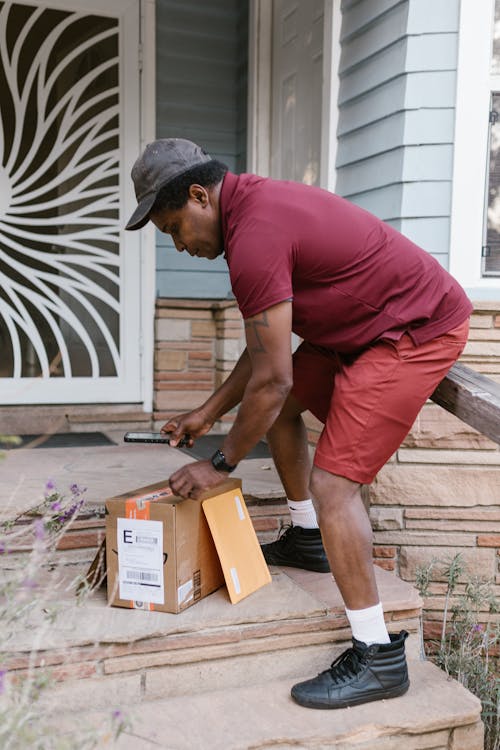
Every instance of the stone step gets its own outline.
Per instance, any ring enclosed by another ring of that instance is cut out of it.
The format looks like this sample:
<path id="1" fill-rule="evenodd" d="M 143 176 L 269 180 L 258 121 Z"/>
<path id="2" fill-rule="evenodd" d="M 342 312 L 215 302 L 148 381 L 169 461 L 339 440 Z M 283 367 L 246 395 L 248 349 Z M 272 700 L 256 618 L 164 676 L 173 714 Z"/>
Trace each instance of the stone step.
<path id="1" fill-rule="evenodd" d="M 59 552 L 58 559 L 61 564 L 72 564 L 74 556 L 73 551 L 82 550 L 79 557 L 82 561 L 86 560 L 90 563 L 105 535 L 105 510 L 102 503 L 87 504 L 72 524 L 60 541 L 57 548 Z M 257 536 L 261 544 L 275 541 L 279 534 L 290 521 L 289 511 L 285 498 L 276 497 L 272 498 L 257 497 L 247 493 L 245 497 L 245 502 Z M 374 564 L 387 570 L 394 570 L 394 560 L 388 556 L 391 552 L 391 547 L 387 545 L 373 547 Z M 20 537 L 16 544 L 15 550 L 29 552 L 32 546 L 24 537 Z M 14 527 L 20 529 L 26 525 L 27 519 L 23 517 Z M 113 432 L 107 434 L 113 437 Z M 119 441 L 121 436 L 116 436 Z"/>
<path id="2" fill-rule="evenodd" d="M 122 431 L 131 430 L 146 430 L 151 429 L 152 421 L 152 414 L 145 412 L 140 404 L 91 404 L 87 405 L 38 405 L 32 406 L 28 409 L 24 406 L 6 406 L 0 407 L 0 422 L 2 426 L 2 433 L 12 435 L 33 434 L 36 428 L 38 434 L 51 434 L 57 432 L 86 432 L 101 431 L 105 432 L 118 429 Z"/>
<path id="3" fill-rule="evenodd" d="M 263 679 L 259 684 L 248 686 L 243 672 L 239 673 L 239 686 L 135 705 L 123 713 L 130 725 L 115 745 L 118 750 L 146 750 L 161 747 L 170 750 L 261 750 L 274 747 L 286 750 L 483 750 L 483 729 L 480 717 L 480 701 L 430 662 L 409 661 L 411 687 L 406 695 L 390 700 L 373 702 L 352 708 L 330 711 L 306 709 L 295 704 L 290 697 L 291 680 Z M 107 703 L 109 712 L 87 713 L 78 715 L 78 724 L 98 729 L 104 725 L 115 705 L 114 698 Z M 59 717 L 56 724 L 48 723 L 48 729 L 59 735 L 75 729 L 75 717 Z M 312 667 L 303 676 L 315 673 Z"/>
<path id="4" fill-rule="evenodd" d="M 70 580 L 55 588 L 48 573 L 46 610 L 57 609 L 57 617 L 51 625 L 45 624 L 43 612 L 25 617 L 3 661 L 12 679 L 22 678 L 31 666 L 33 675 L 47 673 L 54 681 L 45 696 L 47 710 L 64 705 L 67 710 L 77 710 L 82 706 L 98 709 L 110 694 L 122 706 L 159 697 L 185 695 L 227 687 L 236 687 L 242 684 L 258 684 L 262 679 L 289 678 L 324 669 L 351 639 L 340 594 L 330 575 L 288 568 L 272 568 L 272 582 L 234 606 L 230 603 L 226 589 L 220 589 L 178 615 L 108 607 L 104 591 L 100 590 L 78 607 Z M 390 631 L 409 630 L 408 652 L 415 658 L 420 654 L 420 623 L 421 601 L 415 589 L 392 574 L 375 567 L 376 577 Z M 33 655 L 35 637 L 42 644 Z"/>

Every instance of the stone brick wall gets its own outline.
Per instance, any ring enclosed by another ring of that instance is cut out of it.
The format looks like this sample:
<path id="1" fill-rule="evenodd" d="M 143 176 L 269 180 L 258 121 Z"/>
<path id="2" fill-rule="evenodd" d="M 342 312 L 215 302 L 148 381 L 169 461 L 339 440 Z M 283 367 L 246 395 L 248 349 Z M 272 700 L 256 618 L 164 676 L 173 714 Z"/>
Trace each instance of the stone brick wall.
<path id="1" fill-rule="evenodd" d="M 154 378 L 154 406 L 153 417 L 155 429 L 159 429 L 168 417 L 190 410 L 202 404 L 214 389 L 220 385 L 232 370 L 244 348 L 242 319 L 236 303 L 232 301 L 158 299 L 156 307 Z M 230 413 L 214 426 L 215 431 L 226 431 L 234 418 Z"/>

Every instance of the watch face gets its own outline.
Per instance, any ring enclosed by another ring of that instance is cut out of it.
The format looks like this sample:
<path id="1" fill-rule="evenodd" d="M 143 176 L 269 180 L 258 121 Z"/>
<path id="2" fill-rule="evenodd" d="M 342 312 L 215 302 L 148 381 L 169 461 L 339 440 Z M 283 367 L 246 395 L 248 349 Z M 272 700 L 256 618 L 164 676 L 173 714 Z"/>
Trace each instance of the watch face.
<path id="1" fill-rule="evenodd" d="M 229 473 L 233 471 L 236 467 L 230 465 L 226 462 L 224 454 L 218 449 L 211 458 L 211 462 L 215 469 L 219 471 L 224 471 Z"/>

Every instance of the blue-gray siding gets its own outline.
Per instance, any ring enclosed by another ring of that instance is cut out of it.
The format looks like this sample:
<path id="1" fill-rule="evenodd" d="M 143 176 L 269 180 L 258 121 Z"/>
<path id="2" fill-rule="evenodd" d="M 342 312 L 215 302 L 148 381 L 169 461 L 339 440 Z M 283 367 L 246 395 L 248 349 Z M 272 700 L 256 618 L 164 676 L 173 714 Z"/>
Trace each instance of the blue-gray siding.
<path id="1" fill-rule="evenodd" d="M 342 12 L 337 169 L 337 192 L 380 216 L 435 255 L 446 268 L 448 263 L 455 104 L 455 86 L 460 0 L 343 0 Z M 157 0 L 157 136 L 177 135 L 194 139 L 237 172 L 245 169 L 248 2 L 244 0 Z M 224 298 L 231 294 L 224 260 L 202 261 L 175 253 L 166 236 L 157 235 L 157 292 L 163 297 Z"/>
<path id="2" fill-rule="evenodd" d="M 342 12 L 337 169 L 337 192 L 379 216 L 434 254 L 444 266 L 448 264 L 456 72 L 459 17 L 459 0 L 343 0 Z"/>
<path id="3" fill-rule="evenodd" d="M 199 143 L 214 157 L 226 163 L 235 172 L 244 171 L 246 159 L 246 92 L 248 28 L 248 4 L 246 0 L 156 0 L 157 68 L 157 137 L 185 137 Z M 221 259 L 210 261 L 190 258 L 186 253 L 177 253 L 168 237 L 157 232 L 157 295 L 162 297 L 193 298 L 225 298 L 231 295 L 226 263 Z"/>

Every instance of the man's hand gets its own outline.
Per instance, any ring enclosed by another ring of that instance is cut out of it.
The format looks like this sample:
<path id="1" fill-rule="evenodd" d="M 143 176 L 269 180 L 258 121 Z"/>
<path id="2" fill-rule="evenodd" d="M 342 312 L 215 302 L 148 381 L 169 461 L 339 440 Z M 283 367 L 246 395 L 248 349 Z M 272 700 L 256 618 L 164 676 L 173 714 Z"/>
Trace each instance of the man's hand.
<path id="1" fill-rule="evenodd" d="M 195 439 L 207 433 L 211 428 L 213 424 L 213 420 L 211 420 L 203 409 L 199 408 L 189 412 L 173 417 L 166 422 L 161 429 L 161 433 L 171 433 L 170 444 L 175 448 L 182 437 L 186 437 L 188 447 L 193 447 Z"/>
<path id="2" fill-rule="evenodd" d="M 219 484 L 227 478 L 228 474 L 224 472 L 217 471 L 209 460 L 203 460 L 183 466 L 172 475 L 169 480 L 169 484 L 173 492 L 177 495 L 181 497 L 197 500 L 203 491 L 207 490 Z"/>

